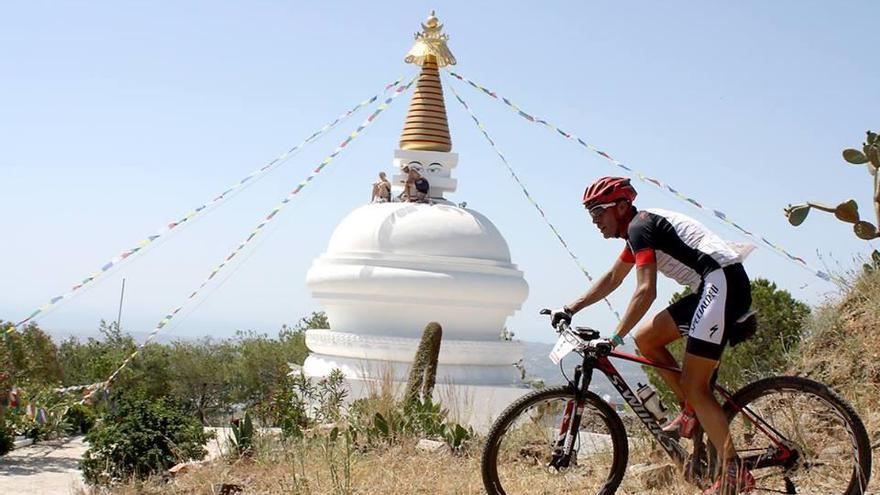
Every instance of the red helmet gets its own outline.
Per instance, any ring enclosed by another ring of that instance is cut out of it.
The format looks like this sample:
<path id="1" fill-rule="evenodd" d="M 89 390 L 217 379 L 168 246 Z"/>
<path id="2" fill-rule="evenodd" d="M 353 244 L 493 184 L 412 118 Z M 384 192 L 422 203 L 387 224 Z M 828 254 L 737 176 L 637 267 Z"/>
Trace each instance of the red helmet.
<path id="1" fill-rule="evenodd" d="M 633 201 L 637 195 L 637 193 L 630 183 L 630 179 L 621 177 L 603 177 L 598 179 L 585 190 L 582 201 L 584 206 L 588 209 L 594 206 L 602 204 L 614 203 L 622 200 Z"/>

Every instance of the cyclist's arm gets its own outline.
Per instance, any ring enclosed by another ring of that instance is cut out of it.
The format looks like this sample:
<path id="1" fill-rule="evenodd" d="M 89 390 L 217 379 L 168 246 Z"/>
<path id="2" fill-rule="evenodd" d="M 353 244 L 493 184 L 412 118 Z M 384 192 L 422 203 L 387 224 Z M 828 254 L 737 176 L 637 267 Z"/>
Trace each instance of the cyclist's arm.
<path id="1" fill-rule="evenodd" d="M 629 273 L 634 264 L 621 259 L 617 259 L 611 270 L 595 281 L 588 291 L 572 303 L 566 306 L 573 314 L 590 305 L 601 300 L 618 288 L 624 279 Z"/>
<path id="2" fill-rule="evenodd" d="M 656 297 L 657 266 L 655 262 L 638 265 L 636 269 L 637 279 L 637 287 L 633 296 L 616 330 L 616 334 L 623 338 L 644 316 L 650 308 Z"/>

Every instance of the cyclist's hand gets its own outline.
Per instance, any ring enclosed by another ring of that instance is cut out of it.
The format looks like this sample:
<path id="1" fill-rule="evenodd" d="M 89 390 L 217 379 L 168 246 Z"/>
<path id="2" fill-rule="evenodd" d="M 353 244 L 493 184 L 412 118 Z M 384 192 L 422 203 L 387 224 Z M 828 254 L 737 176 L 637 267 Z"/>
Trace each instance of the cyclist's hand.
<path id="1" fill-rule="evenodd" d="M 597 349 L 601 350 L 605 352 L 609 352 L 615 348 L 616 346 L 615 342 L 611 339 L 607 339 L 603 338 L 604 339 L 599 339 L 592 341 L 592 345 Z"/>
<path id="2" fill-rule="evenodd" d="M 560 323 L 564 322 L 568 325 L 571 325 L 572 315 L 573 315 L 567 307 L 563 306 L 562 308 L 556 309 L 551 312 L 551 326 L 555 329 L 560 330 Z"/>

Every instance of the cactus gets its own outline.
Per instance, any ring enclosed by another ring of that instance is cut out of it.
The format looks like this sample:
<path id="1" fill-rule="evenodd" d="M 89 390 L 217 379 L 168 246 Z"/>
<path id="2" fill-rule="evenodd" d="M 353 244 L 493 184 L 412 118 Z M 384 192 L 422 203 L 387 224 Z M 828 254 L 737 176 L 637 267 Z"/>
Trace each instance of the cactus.
<path id="1" fill-rule="evenodd" d="M 243 420 L 235 419 L 231 420 L 231 427 L 233 435 L 232 442 L 236 454 L 241 457 L 248 457 L 254 454 L 253 450 L 255 435 L 255 430 L 249 412 L 246 412 Z"/>
<path id="2" fill-rule="evenodd" d="M 852 224 L 855 235 L 860 239 L 869 240 L 880 237 L 877 226 L 861 219 L 856 201 L 851 199 L 834 207 L 817 203 L 809 202 L 803 204 L 789 205 L 784 211 L 790 223 L 794 226 L 799 226 L 806 218 L 811 209 L 832 213 L 838 219 L 843 222 Z M 855 165 L 865 165 L 872 178 L 874 190 L 873 200 L 874 212 L 879 226 L 880 224 L 880 175 L 878 171 L 880 167 L 880 136 L 875 132 L 867 131 L 867 140 L 863 143 L 862 150 L 852 149 L 845 149 L 842 154 L 845 161 Z"/>
<path id="3" fill-rule="evenodd" d="M 442 326 L 436 322 L 430 322 L 425 328 L 410 371 L 405 397 L 405 401 L 409 402 L 431 397 L 435 384 L 438 360 L 442 336 Z"/>

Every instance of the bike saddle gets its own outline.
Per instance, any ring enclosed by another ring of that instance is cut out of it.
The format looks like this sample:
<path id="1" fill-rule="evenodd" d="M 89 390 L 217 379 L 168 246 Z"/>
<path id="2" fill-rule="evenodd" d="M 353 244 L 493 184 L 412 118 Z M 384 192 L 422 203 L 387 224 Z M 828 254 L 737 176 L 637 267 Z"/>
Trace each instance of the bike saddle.
<path id="1" fill-rule="evenodd" d="M 732 330 L 729 335 L 729 342 L 731 346 L 735 346 L 754 336 L 758 328 L 757 314 L 757 310 L 749 310 L 735 321 Z"/>
<path id="2" fill-rule="evenodd" d="M 737 324 L 741 324 L 744 323 L 750 319 L 755 317 L 758 313 L 758 311 L 753 309 L 749 309 L 746 313 L 739 317 L 736 321 Z"/>

